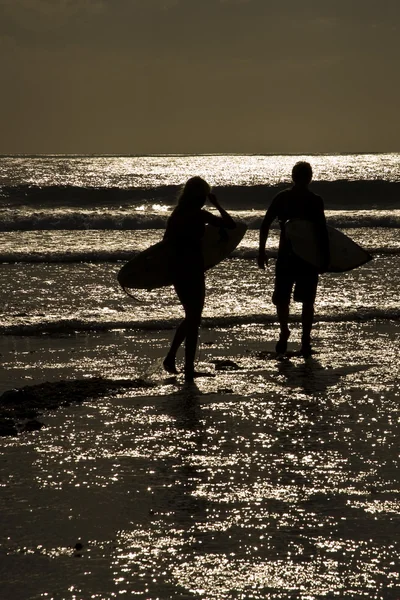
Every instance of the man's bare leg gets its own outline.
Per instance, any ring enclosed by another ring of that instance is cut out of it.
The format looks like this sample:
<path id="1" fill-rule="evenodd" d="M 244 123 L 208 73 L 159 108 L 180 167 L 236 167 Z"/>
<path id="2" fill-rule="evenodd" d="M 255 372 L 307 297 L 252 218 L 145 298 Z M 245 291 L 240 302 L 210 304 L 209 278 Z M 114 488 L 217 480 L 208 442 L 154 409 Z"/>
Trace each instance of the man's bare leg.
<path id="1" fill-rule="evenodd" d="M 276 345 L 276 351 L 278 354 L 282 354 L 286 352 L 287 348 L 287 341 L 290 335 L 290 331 L 288 327 L 289 313 L 289 303 L 284 304 L 280 303 L 276 305 L 278 319 L 280 326 L 280 337 Z"/>
<path id="2" fill-rule="evenodd" d="M 302 312 L 302 339 L 301 348 L 300 352 L 306 357 L 312 355 L 311 342 L 311 331 L 313 323 L 314 317 L 314 303 L 303 303 Z"/>

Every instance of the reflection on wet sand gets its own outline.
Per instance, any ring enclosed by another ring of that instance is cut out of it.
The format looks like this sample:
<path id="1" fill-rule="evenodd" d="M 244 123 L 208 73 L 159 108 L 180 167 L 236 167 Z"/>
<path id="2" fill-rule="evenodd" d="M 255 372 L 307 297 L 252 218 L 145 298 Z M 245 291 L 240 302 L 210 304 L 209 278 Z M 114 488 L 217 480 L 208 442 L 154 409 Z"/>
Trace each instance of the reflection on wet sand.
<path id="1" fill-rule="evenodd" d="M 346 376 L 368 370 L 369 366 L 364 364 L 348 366 L 343 366 L 336 368 L 329 366 L 324 366 L 315 358 L 311 357 L 304 361 L 296 362 L 292 362 L 290 359 L 277 362 L 279 374 L 284 378 L 283 385 L 292 388 L 302 388 L 306 395 L 313 396 L 325 393 L 328 388 L 337 385 L 340 379 Z"/>
<path id="2" fill-rule="evenodd" d="M 221 354 L 218 344 L 207 346 L 202 355 L 204 366 L 216 376 L 196 379 L 196 385 L 184 385 L 181 377 L 170 378 L 154 370 L 151 382 L 116 388 L 112 397 L 106 389 L 94 399 L 85 398 L 85 403 L 75 403 L 40 415 L 46 426 L 41 431 L 3 439 L 4 460 L 1 464 L 2 508 L 1 553 L 5 571 L 2 590 L 12 598 L 36 597 L 73 598 L 112 598 L 127 594 L 145 598 L 266 599 L 372 598 L 382 600 L 397 600 L 399 543 L 398 379 L 393 365 L 399 363 L 394 339 L 387 337 L 386 353 L 377 357 L 375 329 L 365 325 L 363 343 L 358 345 L 359 326 L 346 330 L 347 351 L 332 353 L 328 342 L 339 326 L 335 324 L 320 331 L 326 342 L 317 356 L 306 361 L 295 355 L 281 362 L 256 355 L 247 328 L 230 332 L 236 346 L 229 356 Z M 22 569 L 27 569 L 22 596 L 16 582 Z M 74 391 L 78 382 L 71 381 L 63 388 Z M 77 558 L 76 543 L 83 544 Z M 18 459 L 18 469 L 9 469 Z"/>

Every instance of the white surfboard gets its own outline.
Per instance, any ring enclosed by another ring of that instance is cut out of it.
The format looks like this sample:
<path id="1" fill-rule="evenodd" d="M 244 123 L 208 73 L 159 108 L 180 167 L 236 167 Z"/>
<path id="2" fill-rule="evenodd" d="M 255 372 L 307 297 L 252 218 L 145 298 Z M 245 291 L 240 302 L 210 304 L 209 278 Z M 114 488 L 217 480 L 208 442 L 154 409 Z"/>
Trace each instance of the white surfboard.
<path id="1" fill-rule="evenodd" d="M 369 253 L 343 233 L 331 226 L 327 226 L 330 249 L 330 264 L 327 270 L 329 272 L 345 272 L 356 268 L 370 261 L 372 257 Z M 318 239 L 316 235 L 315 226 L 314 222 L 303 220 L 290 220 L 285 225 L 285 234 L 290 242 L 294 253 L 302 259 L 318 268 L 322 266 L 322 255 L 319 246 Z"/>
<path id="2" fill-rule="evenodd" d="M 118 281 L 123 288 L 134 289 L 145 289 L 149 290 L 171 285 L 172 279 L 169 270 L 171 248 L 167 241 L 161 241 L 135 256 L 121 268 L 117 276 Z M 205 270 L 208 270 L 230 255 L 243 238 L 247 229 L 247 225 L 241 222 L 236 222 L 236 227 L 232 229 L 221 229 L 206 224 L 203 240 L 203 251 Z"/>

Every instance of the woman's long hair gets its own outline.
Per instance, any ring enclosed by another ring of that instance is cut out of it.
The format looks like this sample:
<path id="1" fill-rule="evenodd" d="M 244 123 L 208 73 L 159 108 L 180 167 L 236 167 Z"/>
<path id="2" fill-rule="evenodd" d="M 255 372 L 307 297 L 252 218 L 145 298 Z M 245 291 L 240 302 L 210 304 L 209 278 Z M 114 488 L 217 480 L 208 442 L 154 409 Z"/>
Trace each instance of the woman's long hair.
<path id="1" fill-rule="evenodd" d="M 178 198 L 178 207 L 193 207 L 198 206 L 203 207 L 207 197 L 210 193 L 211 189 L 209 185 L 205 180 L 198 176 L 196 176 L 189 179 L 184 186 Z"/>

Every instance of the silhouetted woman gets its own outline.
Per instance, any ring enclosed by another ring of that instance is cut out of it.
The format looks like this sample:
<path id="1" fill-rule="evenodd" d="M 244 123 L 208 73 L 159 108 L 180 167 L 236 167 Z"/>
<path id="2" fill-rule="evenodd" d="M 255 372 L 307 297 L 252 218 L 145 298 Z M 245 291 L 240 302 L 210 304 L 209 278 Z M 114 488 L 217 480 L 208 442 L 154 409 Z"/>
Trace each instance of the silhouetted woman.
<path id="1" fill-rule="evenodd" d="M 187 181 L 178 199 L 178 203 L 168 220 L 164 238 L 169 242 L 172 252 L 170 266 L 173 276 L 173 285 L 185 312 L 185 317 L 177 329 L 169 351 L 164 361 L 164 368 L 170 373 L 177 373 L 176 364 L 176 355 L 179 348 L 185 339 L 185 363 L 184 372 L 186 381 L 192 381 L 195 376 L 194 363 L 198 340 L 198 334 L 205 297 L 205 281 L 202 242 L 206 223 L 219 228 L 224 227 L 230 229 L 235 228 L 235 223 L 228 213 L 221 207 L 207 182 L 199 177 L 193 177 Z M 221 216 L 217 216 L 203 209 L 207 199 L 219 211 Z"/>

